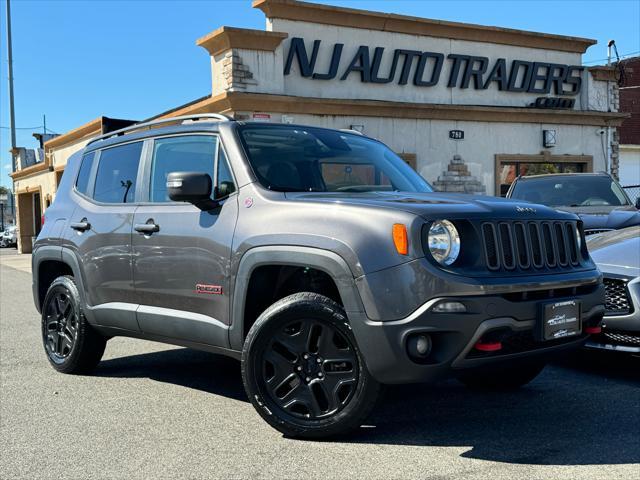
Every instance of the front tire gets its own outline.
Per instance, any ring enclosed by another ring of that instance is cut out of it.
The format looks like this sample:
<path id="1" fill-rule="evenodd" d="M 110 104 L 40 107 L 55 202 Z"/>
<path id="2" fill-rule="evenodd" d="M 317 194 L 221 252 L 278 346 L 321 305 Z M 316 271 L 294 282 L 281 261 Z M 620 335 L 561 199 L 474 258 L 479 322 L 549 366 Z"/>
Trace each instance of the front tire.
<path id="1" fill-rule="evenodd" d="M 345 433 L 360 426 L 373 409 L 381 387 L 370 375 L 359 350 L 343 309 L 335 302 L 326 297 L 313 293 L 305 292 L 291 295 L 273 304 L 255 322 L 247 335 L 242 354 L 242 376 L 246 392 L 255 409 L 270 425 L 289 437 L 315 439 L 330 437 Z"/>
<path id="2" fill-rule="evenodd" d="M 470 388 L 478 390 L 514 390 L 523 386 L 530 382 L 539 375 L 545 366 L 544 362 L 534 361 L 523 363 L 517 362 L 499 366 L 495 366 L 484 369 L 474 370 L 460 374 L 457 379 Z"/>
<path id="3" fill-rule="evenodd" d="M 62 276 L 55 279 L 49 287 L 42 306 L 42 335 L 45 352 L 52 367 L 59 372 L 70 374 L 86 374 L 91 372 L 101 360 L 106 344 L 106 339 L 92 328 L 87 322 L 82 309 L 82 304 L 77 287 L 72 276 Z"/>

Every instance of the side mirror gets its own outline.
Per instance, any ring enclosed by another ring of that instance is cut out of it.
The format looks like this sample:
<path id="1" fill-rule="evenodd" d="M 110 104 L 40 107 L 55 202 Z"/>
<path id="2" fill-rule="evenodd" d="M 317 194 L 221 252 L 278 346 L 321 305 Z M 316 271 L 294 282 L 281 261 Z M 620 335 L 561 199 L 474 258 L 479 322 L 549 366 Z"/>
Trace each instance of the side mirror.
<path id="1" fill-rule="evenodd" d="M 639 195 L 636 199 L 635 206 L 639 211 L 640 209 L 640 197 Z"/>
<path id="2" fill-rule="evenodd" d="M 172 172 L 168 174 L 166 185 L 169 198 L 174 201 L 182 201 L 191 203 L 202 210 L 210 210 L 218 206 L 218 203 L 211 199 L 212 189 L 212 180 L 209 174 L 198 172 Z"/>

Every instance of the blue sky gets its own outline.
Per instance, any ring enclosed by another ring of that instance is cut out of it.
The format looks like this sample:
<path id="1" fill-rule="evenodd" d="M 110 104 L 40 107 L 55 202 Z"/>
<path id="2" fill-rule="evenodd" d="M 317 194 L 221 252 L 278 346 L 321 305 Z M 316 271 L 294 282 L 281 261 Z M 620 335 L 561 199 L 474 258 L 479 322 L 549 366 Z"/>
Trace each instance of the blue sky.
<path id="1" fill-rule="evenodd" d="M 20 128 L 42 126 L 42 115 L 46 114 L 48 128 L 61 134 L 101 115 L 119 118 L 142 119 L 210 93 L 210 67 L 207 52 L 195 45 L 195 39 L 223 25 L 263 29 L 265 21 L 261 11 L 252 9 L 250 0 L 185 1 L 157 0 L 132 1 L 60 0 L 12 0 L 16 126 Z M 606 58 L 606 43 L 611 37 L 616 40 L 620 54 L 640 52 L 640 0 L 614 1 L 598 0 L 478 1 L 411 1 L 333 0 L 317 2 L 322 3 L 433 18 L 593 38 L 599 41 L 587 51 L 583 61 L 593 63 Z M 0 131 L 0 184 L 10 186 L 10 144 L 8 103 L 5 4 L 2 0 L 1 40 Z M 34 148 L 35 142 L 31 133 L 42 129 L 26 129 L 17 132 L 18 145 Z"/>

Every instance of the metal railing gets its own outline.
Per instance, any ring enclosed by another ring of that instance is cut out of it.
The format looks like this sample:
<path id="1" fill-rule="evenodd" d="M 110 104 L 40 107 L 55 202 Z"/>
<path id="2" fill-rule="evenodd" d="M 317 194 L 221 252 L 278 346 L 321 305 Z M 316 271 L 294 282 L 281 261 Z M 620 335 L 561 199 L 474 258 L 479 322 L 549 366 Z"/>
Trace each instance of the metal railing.
<path id="1" fill-rule="evenodd" d="M 103 134 L 91 140 L 87 145 L 109 138 L 144 129 L 155 127 L 166 124 L 180 122 L 190 121 L 194 122 L 199 120 L 220 121 L 233 121 L 232 118 L 222 114 L 209 113 L 205 114 L 199 114 L 179 116 L 135 124 L 124 128 Z"/>

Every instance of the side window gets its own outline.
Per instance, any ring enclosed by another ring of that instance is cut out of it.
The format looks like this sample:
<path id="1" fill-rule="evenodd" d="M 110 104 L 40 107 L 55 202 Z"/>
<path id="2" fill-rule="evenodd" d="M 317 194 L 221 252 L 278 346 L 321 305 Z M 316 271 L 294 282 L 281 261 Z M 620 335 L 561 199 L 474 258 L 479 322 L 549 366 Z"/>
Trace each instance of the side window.
<path id="1" fill-rule="evenodd" d="M 95 151 L 88 154 L 84 155 L 82 159 L 80 168 L 76 182 L 76 190 L 81 193 L 85 195 L 89 195 L 91 193 L 88 190 L 90 182 L 90 177 L 92 170 L 95 158 Z"/>
<path id="2" fill-rule="evenodd" d="M 214 161 L 217 144 L 217 137 L 210 135 L 190 135 L 177 137 L 159 138 L 154 141 L 153 155 L 151 168 L 150 201 L 155 202 L 170 202 L 167 192 L 166 185 L 168 173 L 179 171 L 208 173 L 213 180 Z"/>
<path id="3" fill-rule="evenodd" d="M 107 203 L 132 203 L 135 198 L 136 180 L 143 142 L 135 142 L 102 150 L 100 155 L 93 197 L 96 201 Z"/>
<path id="4" fill-rule="evenodd" d="M 219 148 L 217 179 L 218 197 L 223 197 L 233 193 L 236 189 L 232 173 L 228 161 L 224 152 L 223 148 Z"/>

